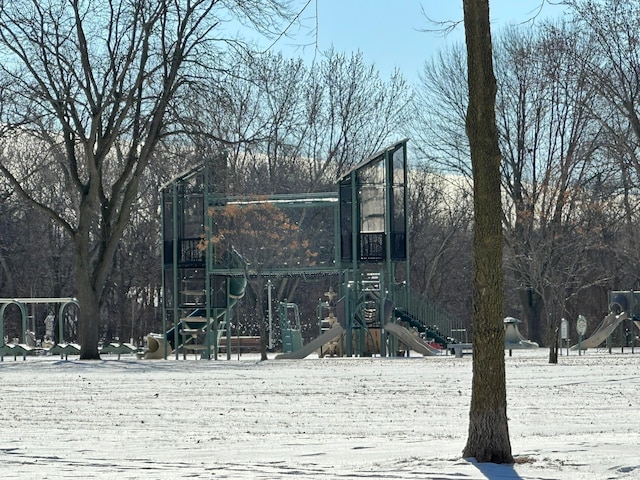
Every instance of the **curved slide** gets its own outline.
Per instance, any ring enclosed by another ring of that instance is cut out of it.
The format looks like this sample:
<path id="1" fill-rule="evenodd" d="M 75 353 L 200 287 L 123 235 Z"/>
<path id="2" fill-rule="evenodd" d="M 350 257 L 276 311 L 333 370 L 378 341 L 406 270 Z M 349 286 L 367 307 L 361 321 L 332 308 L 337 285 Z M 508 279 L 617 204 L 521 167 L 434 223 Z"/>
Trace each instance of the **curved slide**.
<path id="1" fill-rule="evenodd" d="M 290 353 L 282 354 L 275 357 L 277 359 L 302 359 L 304 358 L 325 344 L 330 342 L 337 338 L 344 332 L 344 328 L 339 323 L 335 323 L 332 328 L 328 330 L 321 335 L 302 347 L 302 348 Z"/>
<path id="2" fill-rule="evenodd" d="M 611 313 L 605 317 L 594 333 L 588 338 L 581 341 L 580 346 L 581 350 L 585 350 L 589 348 L 596 348 L 607 339 L 621 322 L 629 318 L 626 312 L 623 312 L 618 315 Z M 573 345 L 570 350 L 578 350 L 579 345 Z"/>
<path id="3" fill-rule="evenodd" d="M 395 323 L 387 323 L 384 327 L 387 332 L 392 334 L 408 347 L 412 350 L 425 356 L 441 355 L 441 351 L 431 347 L 420 338 L 414 335 L 407 329 Z"/>

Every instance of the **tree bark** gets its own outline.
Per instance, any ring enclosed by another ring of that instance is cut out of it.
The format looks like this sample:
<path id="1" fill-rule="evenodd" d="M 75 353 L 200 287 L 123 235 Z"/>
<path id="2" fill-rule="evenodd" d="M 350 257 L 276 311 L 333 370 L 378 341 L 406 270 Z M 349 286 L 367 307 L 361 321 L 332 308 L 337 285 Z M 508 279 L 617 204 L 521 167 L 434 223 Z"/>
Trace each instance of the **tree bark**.
<path id="1" fill-rule="evenodd" d="M 12 269 L 10 268 L 9 264 L 6 259 L 2 254 L 0 249 L 0 273 L 3 272 L 6 278 L 6 285 L 4 291 L 5 296 L 16 296 L 15 282 L 14 282 Z"/>
<path id="2" fill-rule="evenodd" d="M 74 271 L 77 282 L 77 296 L 79 304 L 77 329 L 81 360 L 93 360 L 100 359 L 98 344 L 99 346 L 100 304 L 101 290 L 96 290 L 93 269 L 90 264 L 87 240 L 76 233 L 74 253 Z"/>
<path id="3" fill-rule="evenodd" d="M 475 457 L 478 462 L 513 463 L 507 422 L 504 356 L 504 329 L 502 319 L 504 312 L 504 303 L 502 255 L 503 249 L 500 164 L 501 156 L 498 144 L 498 134 L 495 117 L 495 100 L 497 88 L 493 69 L 488 0 L 463 0 L 467 56 L 469 101 L 466 120 L 466 128 L 470 146 L 474 184 L 474 213 L 475 217 L 473 246 L 474 266 L 473 291 L 473 309 L 474 343 L 472 393 L 470 412 L 469 436 L 463 452 L 463 457 Z"/>

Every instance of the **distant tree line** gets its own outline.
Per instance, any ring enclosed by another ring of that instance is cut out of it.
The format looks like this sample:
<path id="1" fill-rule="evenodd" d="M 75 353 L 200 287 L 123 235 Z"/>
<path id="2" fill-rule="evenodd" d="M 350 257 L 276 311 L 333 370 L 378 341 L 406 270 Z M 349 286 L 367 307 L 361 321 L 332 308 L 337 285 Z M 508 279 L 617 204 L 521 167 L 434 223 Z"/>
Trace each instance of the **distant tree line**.
<path id="1" fill-rule="evenodd" d="M 472 308 L 471 283 L 473 213 L 469 147 L 465 131 L 467 99 L 465 50 L 454 45 L 426 64 L 419 84 L 411 86 L 399 74 L 385 79 L 357 53 L 346 56 L 329 50 L 310 65 L 235 42 L 215 42 L 206 2 L 174 2 L 182 8 L 197 4 L 200 10 L 185 10 L 191 17 L 180 25 L 174 11 L 128 11 L 111 1 L 110 34 L 99 33 L 88 14 L 91 8 L 73 2 L 71 11 L 34 1 L 30 11 L 6 7 L 0 15 L 0 169 L 0 296 L 74 296 L 88 286 L 82 301 L 96 304 L 83 323 L 95 329 L 95 339 L 137 339 L 161 327 L 160 186 L 185 169 L 224 150 L 229 157 L 228 188 L 232 194 L 302 193 L 332 190 L 338 176 L 388 143 L 410 136 L 410 200 L 411 282 L 415 291 L 470 324 Z M 504 219 L 505 313 L 525 320 L 524 333 L 544 345 L 551 345 L 561 317 L 574 321 L 580 313 L 595 323 L 606 313 L 608 289 L 639 289 L 640 254 L 637 243 L 640 166 L 640 81 L 640 2 L 609 0 L 605 2 L 569 1 L 565 20 L 509 28 L 493 38 L 498 89 L 496 111 L 500 137 Z M 272 19 L 292 18 L 276 1 L 256 4 Z M 15 337 L 20 325 L 10 311 L 4 332 Z M 85 42 L 89 34 L 102 37 L 101 52 Z M 39 335 L 47 312 L 33 311 Z M 256 21 L 255 12 L 235 12 Z M 93 339 L 84 354 L 92 358 Z"/>
<path id="2" fill-rule="evenodd" d="M 567 1 L 567 14 L 562 20 L 544 21 L 513 27 L 494 35 L 494 53 L 498 92 L 496 110 L 502 156 L 502 182 L 505 242 L 506 312 L 527 322 L 521 327 L 535 341 L 552 347 L 562 317 L 569 319 L 573 327 L 579 313 L 589 318 L 593 329 L 607 312 L 607 291 L 614 289 L 638 289 L 639 273 L 637 235 L 640 138 L 638 133 L 640 50 L 640 2 L 612 1 Z M 456 176 L 471 178 L 468 148 L 465 132 L 466 92 L 466 66 L 463 46 L 453 46 L 425 65 L 416 100 L 418 121 L 414 136 L 422 159 L 445 178 Z M 460 231 L 455 240 L 468 242 L 468 231 Z"/>

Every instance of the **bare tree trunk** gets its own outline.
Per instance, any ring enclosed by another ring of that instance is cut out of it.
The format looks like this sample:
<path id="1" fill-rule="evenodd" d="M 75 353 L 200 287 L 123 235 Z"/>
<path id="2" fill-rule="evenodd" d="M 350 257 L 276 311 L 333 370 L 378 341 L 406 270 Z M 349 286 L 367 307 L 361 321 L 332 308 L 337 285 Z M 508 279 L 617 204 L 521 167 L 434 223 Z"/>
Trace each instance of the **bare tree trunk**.
<path id="1" fill-rule="evenodd" d="M 99 340 L 100 293 L 96 290 L 92 273 L 93 269 L 89 266 L 89 257 L 87 248 L 82 244 L 87 243 L 76 238 L 76 246 L 74 254 L 74 266 L 75 276 L 77 280 L 77 297 L 79 302 L 77 331 L 78 329 L 78 341 L 80 345 L 80 359 L 85 360 L 89 360 L 100 359 L 98 347 Z"/>
<path id="2" fill-rule="evenodd" d="M 78 298 L 80 306 L 78 313 L 78 340 L 81 346 L 80 353 L 80 359 L 87 360 L 95 360 L 100 358 L 98 347 L 99 341 L 99 317 L 100 313 L 99 300 L 90 285 L 78 283 Z"/>
<path id="3" fill-rule="evenodd" d="M 0 250 L 0 270 L 4 272 L 6 279 L 6 287 L 4 290 L 5 296 L 15 296 L 16 292 L 15 285 L 13 277 L 13 273 L 5 257 L 3 256 Z"/>
<path id="4" fill-rule="evenodd" d="M 495 116 L 496 79 L 493 72 L 492 51 L 489 20 L 489 0 L 463 0 L 464 18 L 467 49 L 469 100 L 466 122 L 466 127 L 470 145 L 474 185 L 474 209 L 475 219 L 473 249 L 474 257 L 474 274 L 473 289 L 474 311 L 473 317 L 474 342 L 472 393 L 470 412 L 469 437 L 463 453 L 463 457 L 475 457 L 478 462 L 513 463 L 506 410 L 506 395 L 504 357 L 504 329 L 502 319 L 504 312 L 504 303 L 502 253 L 503 249 L 500 162 L 501 158 Z"/>
<path id="5" fill-rule="evenodd" d="M 264 308 L 264 298 L 265 282 L 263 281 L 263 277 L 260 277 L 256 291 L 256 311 L 259 324 L 260 346 L 261 361 L 266 361 L 268 358 L 267 354 L 268 338 L 265 321 Z"/>
<path id="6" fill-rule="evenodd" d="M 527 320 L 528 334 L 528 338 L 542 345 L 543 343 L 543 323 L 541 320 L 541 316 L 543 312 L 544 302 L 540 295 L 532 289 L 528 289 L 520 292 L 520 303 L 524 311 L 525 317 L 523 320 Z"/>

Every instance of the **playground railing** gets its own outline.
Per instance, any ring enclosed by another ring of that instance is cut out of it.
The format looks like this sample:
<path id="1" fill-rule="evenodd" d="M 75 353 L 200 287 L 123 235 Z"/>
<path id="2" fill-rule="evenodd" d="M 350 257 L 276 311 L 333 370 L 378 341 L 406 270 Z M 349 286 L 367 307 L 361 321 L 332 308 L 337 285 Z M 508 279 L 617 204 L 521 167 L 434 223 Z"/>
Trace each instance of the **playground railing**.
<path id="1" fill-rule="evenodd" d="M 419 322 L 424 326 L 437 331 L 442 335 L 453 338 L 459 341 L 466 341 L 466 335 L 463 334 L 461 339 L 461 332 L 466 332 L 466 328 L 463 320 L 453 316 L 444 310 L 436 306 L 425 297 L 410 291 L 403 286 L 393 286 L 390 291 L 391 297 L 394 303 L 395 308 L 403 310 L 409 314 L 415 321 Z"/>

